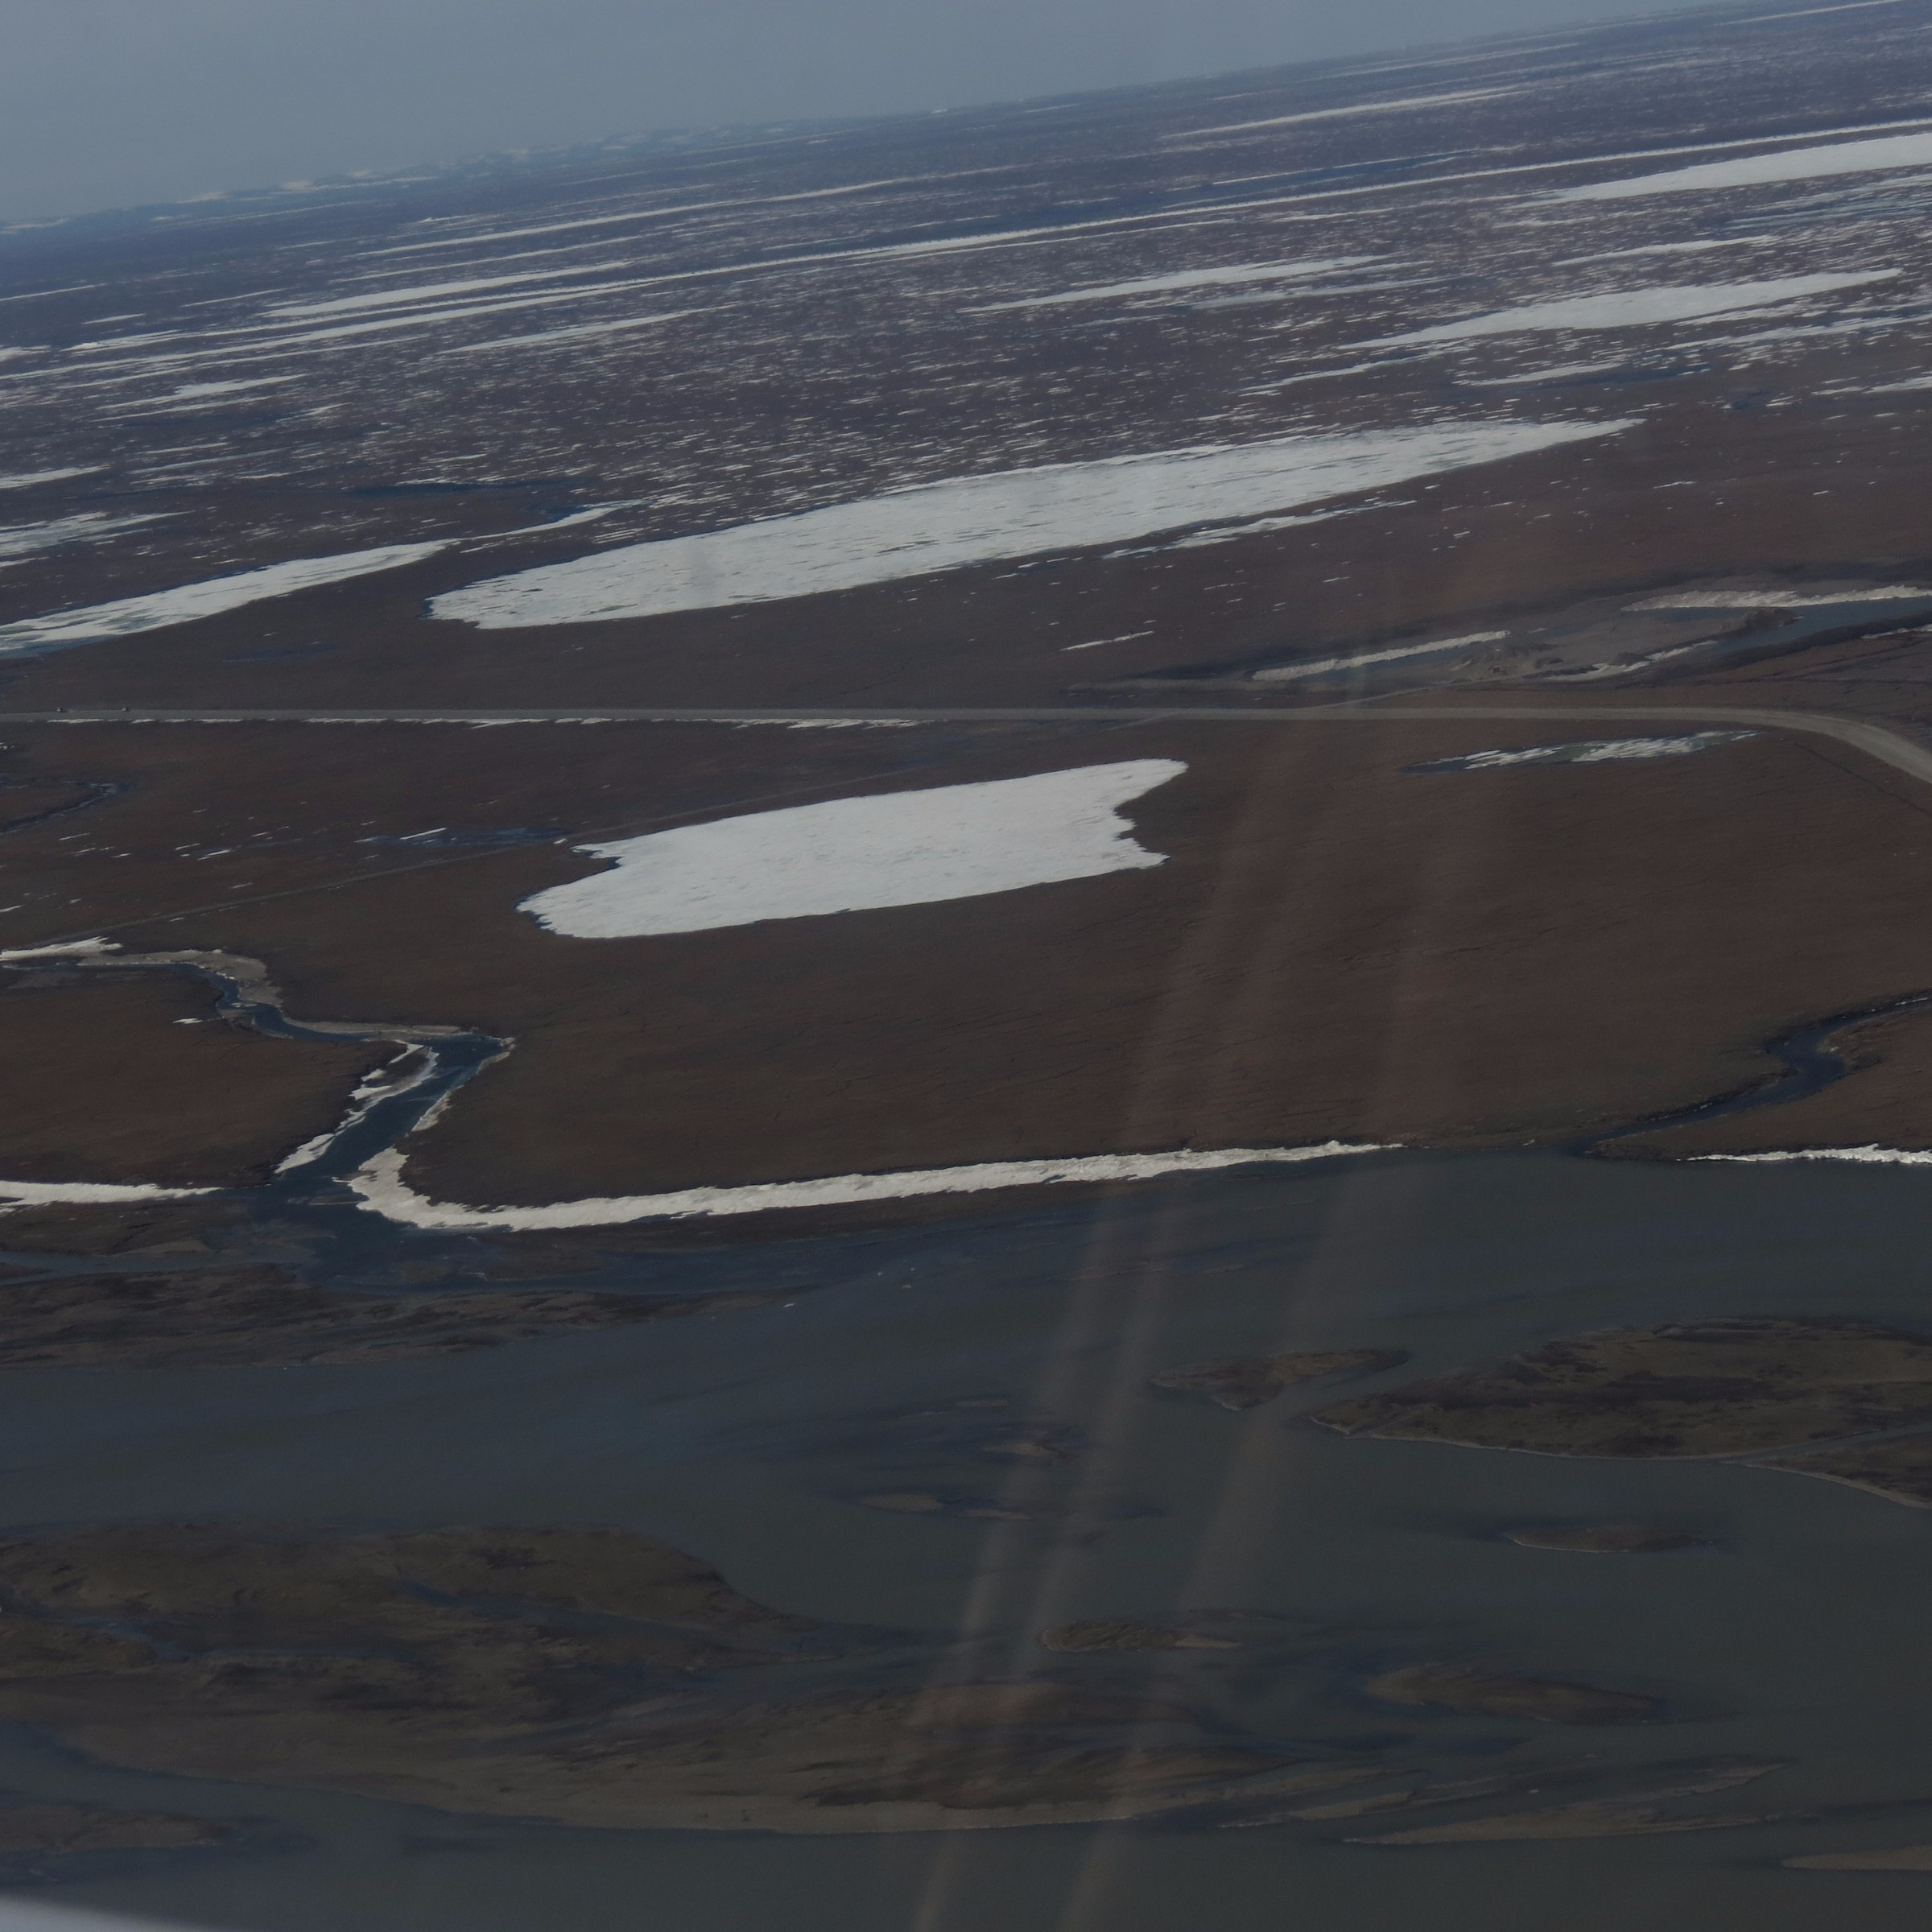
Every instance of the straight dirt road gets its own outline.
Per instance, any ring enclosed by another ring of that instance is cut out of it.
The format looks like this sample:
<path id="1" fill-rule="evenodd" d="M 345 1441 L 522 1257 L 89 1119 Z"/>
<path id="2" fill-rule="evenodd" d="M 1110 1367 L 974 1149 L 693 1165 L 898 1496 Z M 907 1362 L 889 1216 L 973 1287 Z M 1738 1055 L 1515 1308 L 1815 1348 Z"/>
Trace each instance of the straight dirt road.
<path id="1" fill-rule="evenodd" d="M 1490 720 L 1703 723 L 1794 732 L 1835 739 L 1923 782 L 1932 784 L 1932 751 L 1891 729 L 1870 721 L 1816 712 L 1698 704 L 1579 706 L 1491 704 L 1401 706 L 1368 700 L 1318 707 L 1006 708 L 654 708 L 328 710 L 137 710 L 87 709 L 0 713 L 0 727 L 40 724 L 168 723 L 445 724 L 478 726 L 525 723 L 583 724 L 607 722 L 826 723 L 1072 722 L 1141 724 L 1195 721 L 1275 724 L 1334 724 L 1381 719 L 1432 722 L 1454 716 Z"/>

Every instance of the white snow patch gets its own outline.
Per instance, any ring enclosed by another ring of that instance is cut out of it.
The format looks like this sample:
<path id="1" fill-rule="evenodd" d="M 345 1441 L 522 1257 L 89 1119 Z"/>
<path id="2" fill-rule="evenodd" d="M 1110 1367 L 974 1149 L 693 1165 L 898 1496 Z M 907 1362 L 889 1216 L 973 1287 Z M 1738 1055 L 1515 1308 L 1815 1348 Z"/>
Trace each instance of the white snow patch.
<path id="1" fill-rule="evenodd" d="M 442 541 L 385 547 L 329 556 L 294 559 L 226 576 L 0 625 L 0 654 L 52 645 L 73 645 L 188 622 L 262 601 L 399 567 L 447 548 Z"/>
<path id="2" fill-rule="evenodd" d="M 52 943 L 37 947 L 0 950 L 0 964 L 39 959 L 96 956 L 121 951 L 120 943 L 97 937 L 75 942 Z"/>
<path id="3" fill-rule="evenodd" d="M 1254 682 L 1287 682 L 1342 671 L 1349 671 L 1373 665 L 1502 640 L 1510 634 L 1506 631 L 1488 631 L 1453 638 L 1396 647 L 1346 657 L 1332 658 L 1254 672 Z"/>
<path id="4" fill-rule="evenodd" d="M 1626 421 L 1451 423 L 1200 447 L 948 480 L 848 503 L 705 533 L 625 546 L 466 586 L 433 599 L 431 614 L 489 629 L 605 621 L 808 596 L 996 561 L 1125 541 L 1169 530 L 1278 510 L 1619 432 Z"/>
<path id="5" fill-rule="evenodd" d="M 291 374 L 240 380 L 189 382 L 178 385 L 165 396 L 145 398 L 132 402 L 114 405 L 102 411 L 107 416 L 120 419 L 165 416 L 196 413 L 208 400 L 285 384 L 301 379 L 297 374 Z"/>
<path id="6" fill-rule="evenodd" d="M 221 1191 L 211 1187 L 170 1187 L 144 1183 L 119 1184 L 75 1183 L 38 1183 L 0 1180 L 0 1214 L 25 1207 L 52 1204 L 101 1204 L 205 1196 Z"/>
<path id="7" fill-rule="evenodd" d="M 653 1220 L 740 1216 L 786 1209 L 824 1208 L 922 1196 L 975 1194 L 1024 1187 L 1136 1182 L 1170 1174 L 1209 1172 L 1247 1166 L 1290 1164 L 1399 1150 L 1380 1146 L 1331 1141 L 1299 1148 L 1247 1148 L 1031 1159 L 743 1185 L 695 1187 L 654 1195 L 592 1198 L 535 1207 L 473 1207 L 436 1203 L 410 1188 L 402 1179 L 403 1156 L 394 1150 L 379 1154 L 347 1180 L 368 1208 L 394 1221 L 416 1228 L 548 1229 L 617 1224 Z"/>
<path id="8" fill-rule="evenodd" d="M 621 510 L 638 506 L 646 500 L 639 497 L 591 506 L 543 522 L 526 525 L 464 540 L 471 544 L 483 544 L 524 535 L 545 534 L 603 519 Z"/>
<path id="9" fill-rule="evenodd" d="M 32 291 L 0 297 L 0 303 L 9 303 L 39 299 L 72 292 L 81 292 L 102 285 L 90 283 L 68 286 L 48 290 Z M 10 227 L 6 232 L 17 232 L 17 226 L 27 225 L 17 225 Z"/>
<path id="10" fill-rule="evenodd" d="M 1932 164 L 1932 131 L 1816 147 L 1784 150 L 1726 161 L 1556 191 L 1546 198 L 1557 202 L 1600 201 L 1664 193 L 1727 189 Z"/>
<path id="11" fill-rule="evenodd" d="M 1058 306 L 1203 287 L 1288 280 L 1352 267 L 1381 258 L 1373 255 L 1356 255 L 1291 262 L 1250 264 L 1174 272 L 983 305 L 966 310 L 966 313 L 989 314 Z"/>
<path id="12" fill-rule="evenodd" d="M 1265 394 L 1300 383 L 1383 370 L 1416 359 L 1409 357 L 1388 357 L 1339 367 L 1313 370 L 1246 387 L 1238 392 L 1244 394 Z"/>
<path id="13" fill-rule="evenodd" d="M 1901 0 L 1841 0 L 1839 4 L 1748 17 L 1732 23 L 1739 25 L 1752 24 L 1852 10 L 1864 10 L 1871 7 L 1899 4 Z"/>
<path id="14" fill-rule="evenodd" d="M 0 474 L 0 489 L 21 489 L 101 473 L 104 464 L 49 469 L 38 472 Z"/>
<path id="15" fill-rule="evenodd" d="M 1428 770 L 1478 770 L 1534 763 L 1586 763 L 1655 758 L 1688 754 L 1758 735 L 1750 731 L 1708 731 L 1682 736 L 1575 742 L 1511 750 L 1488 750 L 1435 762 L 1419 769 Z"/>
<path id="16" fill-rule="evenodd" d="M 35 525 L 0 526 L 0 560 L 10 560 L 68 543 L 99 541 L 129 529 L 162 520 L 158 514 L 114 517 L 105 512 L 84 513 Z"/>
<path id="17" fill-rule="evenodd" d="M 704 311 L 683 308 L 642 316 L 575 325 L 518 336 L 493 338 L 442 352 L 445 355 L 468 354 L 610 336 L 654 325 Z"/>
<path id="18" fill-rule="evenodd" d="M 1884 585 L 1871 587 L 1859 586 L 1826 593 L 1804 593 L 1786 589 L 1721 589 L 1664 593 L 1625 607 L 1633 611 L 1690 609 L 1748 609 L 1765 608 L 1799 609 L 1849 603 L 1932 601 L 1932 588 L 1905 585 Z"/>
<path id="19" fill-rule="evenodd" d="M 1154 635 L 1153 630 L 1148 629 L 1129 634 L 1122 634 L 1112 637 L 1061 646 L 1062 652 L 1076 652 L 1142 638 Z"/>
<path id="20" fill-rule="evenodd" d="M 1575 297 L 1530 304 L 1359 343 L 1356 347 L 1378 347 L 1471 339 L 1519 332 L 1583 331 L 1662 324 L 1753 310 L 1804 297 L 1893 279 L 1901 271 L 1892 270 L 1851 274 L 1823 274 L 1727 284 L 1668 286 Z"/>
<path id="21" fill-rule="evenodd" d="M 621 213 L 510 229 L 476 229 L 455 237 L 370 250 L 369 258 L 493 244 L 505 240 L 660 218 L 725 208 L 739 208 L 845 196 L 927 179 L 919 176 L 890 178 L 834 188 L 735 200 L 713 200 L 628 210 Z"/>
<path id="22" fill-rule="evenodd" d="M 1738 346 L 1776 341 L 1859 334 L 1922 324 L 1926 318 L 1922 313 L 1908 312 L 1856 316 L 1833 324 L 1765 328 L 1742 334 L 1707 336 L 1686 346 L 1702 350 L 1720 346 Z"/>
<path id="23" fill-rule="evenodd" d="M 1623 361 L 1612 361 L 1567 364 L 1519 372 L 1509 376 L 1481 378 L 1463 377 L 1456 378 L 1464 386 L 1484 387 L 1502 387 L 1613 372 L 1629 366 Z"/>
<path id="24" fill-rule="evenodd" d="M 192 382 L 178 385 L 171 391 L 170 400 L 196 399 L 217 395 L 223 395 L 281 384 L 299 379 L 291 374 L 249 379 Z"/>
<path id="25" fill-rule="evenodd" d="M 279 1162 L 274 1171 L 280 1174 L 310 1163 L 326 1154 L 341 1137 L 365 1121 L 378 1104 L 419 1088 L 439 1070 L 435 1059 L 412 1045 L 363 1080 L 350 1093 L 349 1108 L 341 1123 L 303 1143 Z M 390 1070 L 417 1055 L 417 1064 L 398 1078 Z"/>
<path id="26" fill-rule="evenodd" d="M 1736 237 L 1653 244 L 1560 259 L 1554 266 L 1578 266 L 1603 261 L 1619 260 L 1651 256 L 1701 252 L 1721 248 L 1766 245 L 1781 238 L 1769 235 L 1751 235 Z"/>
<path id="27" fill-rule="evenodd" d="M 1155 866 L 1166 861 L 1138 844 L 1117 807 L 1179 776 L 1187 767 L 1174 759 L 1143 759 L 919 791 L 869 795 L 721 819 L 574 849 L 616 862 L 612 869 L 539 892 L 518 906 L 550 931 L 578 939 L 605 939 L 704 931 L 766 921 L 935 902 Z"/>
<path id="28" fill-rule="evenodd" d="M 1642 655 L 1619 661 L 1601 661 L 1575 668 L 1552 673 L 1550 682 L 1599 681 L 1630 675 L 1662 662 L 1682 657 L 1712 640 L 1706 639 L 1660 649 Z"/>
<path id="29" fill-rule="evenodd" d="M 1690 1157 L 1695 1162 L 1740 1164 L 1781 1163 L 1799 1162 L 1825 1162 L 1909 1166 L 1932 1166 L 1932 1150 L 1898 1150 L 1873 1144 L 1854 1147 L 1775 1150 L 1748 1154 L 1717 1154 Z"/>
<path id="30" fill-rule="evenodd" d="M 425 284 L 401 285 L 356 295 L 318 301 L 275 303 L 270 306 L 269 313 L 303 320 L 385 308 L 415 306 L 452 295 L 473 294 L 477 291 L 506 286 L 584 277 L 605 270 L 582 266 L 561 269 L 524 271 L 507 275 L 468 278 Z"/>
<path id="31" fill-rule="evenodd" d="M 1234 134 L 1249 131 L 1367 114 L 1422 110 L 1496 98 L 1525 91 L 1521 87 L 1501 87 L 1446 93 L 1307 111 L 1235 123 L 1185 130 L 1161 137 L 1163 141 L 1177 142 L 1200 137 Z"/>

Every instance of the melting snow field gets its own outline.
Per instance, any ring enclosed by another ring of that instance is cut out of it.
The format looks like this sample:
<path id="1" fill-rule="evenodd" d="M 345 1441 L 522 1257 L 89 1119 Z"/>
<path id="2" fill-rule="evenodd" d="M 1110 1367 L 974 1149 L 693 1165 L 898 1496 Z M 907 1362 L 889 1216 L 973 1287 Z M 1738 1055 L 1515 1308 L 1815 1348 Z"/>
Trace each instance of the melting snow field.
<path id="1" fill-rule="evenodd" d="M 1386 1147 L 1334 1141 L 1294 1148 L 1241 1148 L 1033 1159 L 732 1186 L 700 1187 L 649 1195 L 597 1197 L 533 1207 L 477 1207 L 434 1202 L 409 1187 L 402 1178 L 403 1156 L 394 1150 L 378 1154 L 348 1179 L 348 1184 L 369 1208 L 393 1221 L 421 1228 L 459 1229 L 490 1228 L 535 1230 L 618 1224 L 650 1220 L 739 1216 L 783 1209 L 818 1208 L 922 1196 L 982 1193 L 1020 1187 L 1140 1181 L 1174 1174 L 1210 1172 L 1245 1166 L 1289 1164 L 1385 1151 Z"/>
<path id="2" fill-rule="evenodd" d="M 1581 764 L 1678 756 L 1757 737 L 1752 731 L 1707 731 L 1684 736 L 1575 742 L 1509 750 L 1485 750 L 1409 767 L 1414 773 L 1443 773 L 1485 770 L 1529 764 L 1565 763 Z"/>
<path id="3" fill-rule="evenodd" d="M 1393 661 L 1500 641 L 1509 635 L 1506 631 L 1492 630 L 1360 654 L 1349 657 L 1337 657 L 1259 671 L 1253 675 L 1255 682 L 1286 682 L 1359 670 Z"/>
<path id="4" fill-rule="evenodd" d="M 1614 433 L 1632 425 L 1618 422 L 1488 423 L 1277 439 L 1238 446 L 1209 446 L 949 480 L 837 506 L 708 532 L 624 547 L 472 584 L 431 600 L 431 615 L 493 629 L 631 618 L 841 590 L 976 564 L 1123 541 L 1196 525 L 1256 515 Z"/>
<path id="5" fill-rule="evenodd" d="M 1547 198 L 1558 202 L 1601 201 L 1670 192 L 1702 191 L 1753 186 L 1898 168 L 1932 166 L 1932 131 L 1782 151 L 1613 181 L 1587 184 L 1555 192 Z"/>
<path id="6" fill-rule="evenodd" d="M 1932 588 L 1906 585 L 1885 585 L 1872 587 L 1859 586 L 1820 593 L 1806 593 L 1789 589 L 1746 588 L 1664 593 L 1628 606 L 1633 611 L 1696 609 L 1801 609 L 1867 602 L 1872 603 L 1932 601 Z"/>
<path id="7" fill-rule="evenodd" d="M 1356 347 L 1379 347 L 1469 339 L 1513 332 L 1604 329 L 1671 323 L 1751 311 L 1793 299 L 1895 278 L 1899 270 L 1889 270 L 1855 274 L 1823 274 L 1726 284 L 1670 286 L 1568 298 L 1496 312 L 1358 344 Z"/>
<path id="8" fill-rule="evenodd" d="M 1853 1147 L 1798 1149 L 1743 1154 L 1721 1154 L 1691 1156 L 1690 1159 L 1696 1163 L 1774 1164 L 1801 1162 L 1835 1162 L 1862 1165 L 1932 1166 L 1932 1150 L 1896 1150 L 1874 1144 Z"/>
<path id="9" fill-rule="evenodd" d="M 982 305 L 968 312 L 987 314 L 1046 308 L 1202 287 L 1295 279 L 1348 269 L 1381 259 L 1373 255 L 1352 255 L 1300 262 L 1255 264 L 1174 272 L 1121 282 L 1080 287 L 1051 294 Z"/>
<path id="10" fill-rule="evenodd" d="M 704 931 L 763 921 L 933 902 L 1155 866 L 1165 858 L 1140 846 L 1116 808 L 1181 774 L 1186 766 L 1171 759 L 1141 759 L 1013 778 L 852 798 L 719 820 L 576 849 L 617 862 L 613 869 L 538 893 L 519 906 L 550 931 L 572 938 L 604 939 Z"/>
<path id="11" fill-rule="evenodd" d="M 114 517 L 102 511 L 81 514 L 39 524 L 0 527 L 0 568 L 8 561 L 27 556 L 41 551 L 72 543 L 103 540 L 126 530 L 159 520 L 155 515 Z"/>
<path id="12" fill-rule="evenodd" d="M 193 1198 L 221 1191 L 213 1187 L 171 1187 L 146 1183 L 33 1183 L 0 1180 L 0 1214 L 27 1207 L 48 1205 L 99 1205 Z"/>
<path id="13" fill-rule="evenodd" d="M 444 543 L 431 542 L 390 546 L 324 557 L 299 559 L 194 584 L 0 625 L 0 654 L 53 646 L 74 645 L 146 631 L 208 617 L 253 603 L 403 565 L 443 550 Z"/>
<path id="14" fill-rule="evenodd" d="M 78 467 L 59 468 L 35 472 L 0 474 L 0 489 L 11 489 L 37 486 L 100 473 L 101 465 L 87 465 Z"/>
<path id="15" fill-rule="evenodd" d="M 1497 87 L 1433 94 L 1385 101 L 1377 101 L 1187 130 L 1161 136 L 1163 141 L 1177 142 L 1220 135 L 1228 135 L 1367 114 L 1429 110 L 1495 99 L 1521 91 L 1518 88 Z"/>

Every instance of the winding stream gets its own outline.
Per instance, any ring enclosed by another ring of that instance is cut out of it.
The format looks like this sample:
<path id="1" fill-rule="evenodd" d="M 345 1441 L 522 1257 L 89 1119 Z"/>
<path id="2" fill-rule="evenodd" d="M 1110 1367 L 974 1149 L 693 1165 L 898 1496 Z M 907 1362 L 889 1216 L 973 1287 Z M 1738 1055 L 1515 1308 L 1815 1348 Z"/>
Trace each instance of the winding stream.
<path id="1" fill-rule="evenodd" d="M 281 992 L 261 961 L 219 951 L 112 954 L 98 941 L 0 956 L 0 970 L 20 971 L 52 964 L 93 972 L 168 972 L 191 975 L 215 991 L 220 1016 L 275 1038 L 394 1043 L 399 1052 L 357 1087 L 341 1122 L 286 1155 L 269 1182 L 242 1190 L 0 1182 L 0 1205 L 102 1202 L 225 1194 L 246 1203 L 253 1217 L 280 1222 L 295 1212 L 341 1224 L 332 1231 L 371 1239 L 374 1217 L 418 1231 L 456 1233 L 597 1227 L 940 1195 L 1002 1191 L 1013 1187 L 1125 1181 L 1402 1150 L 1338 1141 L 1299 1147 L 1248 1148 L 973 1164 L 953 1168 L 690 1189 L 662 1195 L 594 1199 L 522 1209 L 439 1204 L 412 1191 L 402 1179 L 405 1141 L 436 1117 L 461 1087 L 514 1049 L 514 1042 L 474 1030 L 437 1026 L 291 1019 Z M 1558 1151 L 1585 1157 L 1622 1139 L 1803 1100 L 1846 1076 L 1851 1066 L 1827 1043 L 1847 1026 L 1932 1004 L 1932 993 L 1922 993 L 1806 1024 L 1765 1045 L 1787 1071 L 1747 1089 L 1571 1138 Z"/>

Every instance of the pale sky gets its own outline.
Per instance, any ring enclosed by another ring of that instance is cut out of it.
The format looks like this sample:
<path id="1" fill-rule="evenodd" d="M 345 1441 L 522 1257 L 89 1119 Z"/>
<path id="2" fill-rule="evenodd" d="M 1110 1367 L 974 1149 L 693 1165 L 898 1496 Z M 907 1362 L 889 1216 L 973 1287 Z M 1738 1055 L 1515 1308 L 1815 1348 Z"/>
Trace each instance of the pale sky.
<path id="1" fill-rule="evenodd" d="M 0 0 L 0 220 L 68 214 L 365 169 L 385 171 L 510 148 L 571 144 L 673 127 L 919 111 L 1317 59 L 1659 10 L 1655 0 Z"/>

